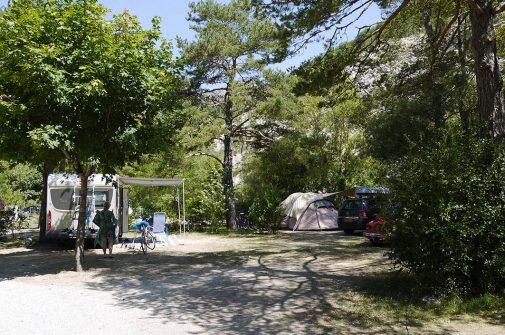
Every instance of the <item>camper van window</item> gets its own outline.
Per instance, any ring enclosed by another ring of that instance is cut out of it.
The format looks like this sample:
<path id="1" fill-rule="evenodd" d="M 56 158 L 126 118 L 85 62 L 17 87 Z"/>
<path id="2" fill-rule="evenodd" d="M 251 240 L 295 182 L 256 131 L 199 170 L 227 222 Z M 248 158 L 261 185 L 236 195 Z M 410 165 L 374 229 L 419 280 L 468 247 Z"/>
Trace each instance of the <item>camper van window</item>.
<path id="1" fill-rule="evenodd" d="M 95 193 L 95 206 L 98 207 L 103 207 L 103 204 L 107 201 L 111 202 L 112 196 L 112 190 L 95 190 L 94 195 Z M 92 190 L 88 190 L 88 196 L 92 196 Z"/>
<path id="2" fill-rule="evenodd" d="M 74 188 L 56 188 L 50 190 L 51 198 L 52 203 L 55 209 L 62 210 L 73 210 L 76 204 L 73 204 L 73 196 Z M 99 190 L 95 189 L 94 193 L 95 197 L 95 207 L 99 208 L 103 208 L 103 204 L 107 201 L 111 202 L 112 198 L 112 190 Z M 90 188 L 88 191 L 88 201 L 91 202 L 91 198 L 93 194 L 93 190 Z M 77 196 L 79 195 L 79 188 L 76 188 Z"/>
<path id="3" fill-rule="evenodd" d="M 72 203 L 73 189 L 71 188 L 58 188 L 56 189 L 50 189 L 51 200 L 53 205 L 55 209 L 64 210 L 71 210 L 72 208 Z"/>

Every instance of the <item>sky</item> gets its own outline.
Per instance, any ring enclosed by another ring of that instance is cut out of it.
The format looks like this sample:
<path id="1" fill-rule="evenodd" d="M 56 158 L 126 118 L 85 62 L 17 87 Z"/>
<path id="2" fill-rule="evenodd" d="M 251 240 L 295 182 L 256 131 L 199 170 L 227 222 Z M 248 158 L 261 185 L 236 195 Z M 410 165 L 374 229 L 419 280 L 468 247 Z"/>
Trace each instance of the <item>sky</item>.
<path id="1" fill-rule="evenodd" d="M 127 9 L 133 14 L 137 15 L 144 26 L 149 28 L 151 20 L 154 16 L 160 16 L 162 19 L 162 33 L 169 39 L 174 40 L 176 36 L 191 40 L 194 36 L 186 20 L 188 11 L 188 5 L 192 0 L 100 0 L 107 8 L 111 9 L 112 13 L 116 13 L 121 12 Z M 301 51 L 296 55 L 280 64 L 276 65 L 275 67 L 283 70 L 295 67 L 304 61 L 316 56 L 324 51 L 324 46 L 320 43 L 313 43 Z M 347 39 L 351 39 L 356 35 L 357 27 L 377 22 L 380 18 L 381 12 L 377 7 L 371 7 L 353 26 L 348 32 Z M 8 0 L 0 0 L 0 6 L 6 6 Z M 225 3 L 226 0 L 219 0 Z"/>

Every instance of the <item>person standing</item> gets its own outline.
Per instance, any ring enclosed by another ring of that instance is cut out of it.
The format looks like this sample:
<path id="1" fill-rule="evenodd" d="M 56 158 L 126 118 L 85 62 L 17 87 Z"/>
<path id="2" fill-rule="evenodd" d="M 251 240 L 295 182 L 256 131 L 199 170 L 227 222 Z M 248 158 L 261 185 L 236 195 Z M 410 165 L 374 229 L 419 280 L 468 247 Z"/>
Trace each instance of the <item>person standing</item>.
<path id="1" fill-rule="evenodd" d="M 106 201 L 104 204 L 104 209 L 96 214 L 92 222 L 97 225 L 99 229 L 95 242 L 95 244 L 100 244 L 103 250 L 103 254 L 106 255 L 106 250 L 109 249 L 109 257 L 112 258 L 112 251 L 113 245 L 116 241 L 116 235 L 115 233 L 117 224 L 117 220 L 114 215 L 112 211 L 109 210 L 110 206 L 110 202 Z"/>

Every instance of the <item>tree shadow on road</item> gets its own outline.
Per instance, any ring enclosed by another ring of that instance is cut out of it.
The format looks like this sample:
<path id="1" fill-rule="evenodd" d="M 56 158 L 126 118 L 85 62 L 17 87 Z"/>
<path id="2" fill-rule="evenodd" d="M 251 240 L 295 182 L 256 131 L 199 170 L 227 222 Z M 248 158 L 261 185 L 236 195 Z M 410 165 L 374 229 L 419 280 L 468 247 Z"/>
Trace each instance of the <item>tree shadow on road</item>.
<path id="1" fill-rule="evenodd" d="M 88 289 L 112 292 L 118 307 L 126 309 L 133 307 L 145 310 L 146 316 L 166 321 L 196 325 L 201 331 L 195 333 L 232 334 L 406 334 L 405 326 L 387 319 L 375 326 L 364 317 L 363 311 L 355 308 L 356 301 L 353 296 L 355 284 L 384 270 L 385 259 L 377 248 L 370 248 L 359 239 L 338 236 L 310 234 L 304 235 L 297 234 L 270 239 L 261 239 L 242 250 L 227 250 L 215 252 L 156 252 L 145 255 L 138 253 L 118 253 L 113 260 L 105 259 L 99 255 L 88 253 L 85 260 L 91 279 L 86 282 Z M 73 251 L 50 250 L 40 251 L 35 250 L 0 254 L 0 278 L 11 278 L 59 273 L 73 268 Z M 415 326 L 425 334 L 443 334 L 449 332 L 443 329 L 435 331 Z"/>

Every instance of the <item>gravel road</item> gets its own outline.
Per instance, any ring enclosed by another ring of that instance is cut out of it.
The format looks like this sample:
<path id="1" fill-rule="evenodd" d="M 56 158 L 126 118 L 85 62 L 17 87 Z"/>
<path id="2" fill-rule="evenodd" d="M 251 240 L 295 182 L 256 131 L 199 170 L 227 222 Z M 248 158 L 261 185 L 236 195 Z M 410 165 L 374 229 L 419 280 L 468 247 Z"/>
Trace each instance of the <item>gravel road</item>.
<path id="1" fill-rule="evenodd" d="M 276 237 L 225 237 L 191 234 L 184 239 L 185 245 L 160 247 L 147 255 L 115 248 L 115 259 L 105 259 L 96 251 L 88 251 L 85 258 L 87 271 L 81 275 L 72 271 L 73 263 L 72 252 L 53 249 L 0 249 L 0 334 L 137 334 L 405 334 L 458 334 L 462 335 L 485 334 L 492 335 L 505 334 L 503 323 L 474 319 L 441 320 L 435 323 L 415 324 L 407 330 L 403 325 L 392 322 L 375 325 L 359 323 L 356 319 L 353 285 L 362 278 L 384 270 L 386 262 L 382 249 L 369 247 L 359 236 L 350 237 L 337 233 L 324 234 L 280 234 Z"/>

